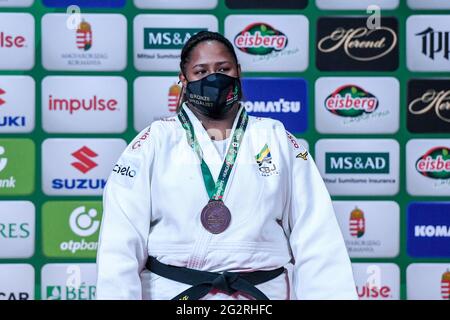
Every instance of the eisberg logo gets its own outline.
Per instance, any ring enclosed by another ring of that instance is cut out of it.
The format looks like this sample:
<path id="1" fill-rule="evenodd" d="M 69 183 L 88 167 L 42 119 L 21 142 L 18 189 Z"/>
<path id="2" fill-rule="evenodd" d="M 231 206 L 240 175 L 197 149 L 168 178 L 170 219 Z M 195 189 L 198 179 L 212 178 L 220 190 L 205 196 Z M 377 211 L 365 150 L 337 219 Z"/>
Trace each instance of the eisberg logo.
<path id="1" fill-rule="evenodd" d="M 349 173 L 364 174 L 385 174 L 389 173 L 389 153 L 366 153 L 362 152 L 354 153 L 331 153 L 327 152 L 325 155 L 325 173 L 330 174 L 345 174 Z"/>
<path id="2" fill-rule="evenodd" d="M 88 51 L 92 46 L 93 38 L 91 26 L 90 24 L 83 20 L 79 25 L 76 31 L 76 40 L 77 48 L 82 50 L 84 51 Z"/>
<path id="3" fill-rule="evenodd" d="M 431 27 L 429 27 L 423 31 L 416 34 L 415 35 L 422 38 L 422 54 L 431 59 L 431 60 L 435 60 L 435 59 L 439 53 L 445 60 L 450 60 L 450 31 L 436 31 Z"/>
<path id="4" fill-rule="evenodd" d="M 71 165 L 80 171 L 85 174 L 89 171 L 97 166 L 97 164 L 89 158 L 97 157 L 98 155 L 93 151 L 84 145 L 82 148 L 72 153 L 72 156 L 76 158 L 80 162 L 75 162 L 71 163 Z"/>
<path id="5" fill-rule="evenodd" d="M 53 111 L 68 111 L 70 115 L 71 115 L 78 111 L 117 111 L 118 100 L 114 99 L 108 99 L 100 98 L 95 95 L 91 98 L 87 99 L 81 98 L 80 99 L 74 98 L 67 99 L 63 98 L 54 98 L 53 95 L 49 95 L 48 102 L 48 110 Z"/>
<path id="6" fill-rule="evenodd" d="M 425 154 L 418 159 L 416 163 L 416 170 L 424 176 L 434 179 L 450 179 L 450 155 L 449 153 L 450 149 L 446 147 L 437 147 L 430 150 Z"/>
<path id="7" fill-rule="evenodd" d="M 360 238 L 365 234 L 365 220 L 364 213 L 361 209 L 356 208 L 351 212 L 350 217 L 350 223 L 349 221 L 350 226 L 349 227 L 351 236 L 353 237 Z"/>
<path id="8" fill-rule="evenodd" d="M 379 101 L 375 96 L 361 88 L 355 85 L 345 85 L 335 90 L 332 94 L 327 97 L 325 101 L 325 108 L 332 113 L 344 117 L 357 117 L 362 115 L 365 113 L 372 113 L 379 107 Z"/>
<path id="9" fill-rule="evenodd" d="M 287 47 L 288 40 L 287 36 L 267 23 L 254 23 L 247 26 L 245 29 L 235 36 L 234 43 L 237 48 L 243 52 L 253 55 L 267 55 L 275 51 L 281 51 Z"/>

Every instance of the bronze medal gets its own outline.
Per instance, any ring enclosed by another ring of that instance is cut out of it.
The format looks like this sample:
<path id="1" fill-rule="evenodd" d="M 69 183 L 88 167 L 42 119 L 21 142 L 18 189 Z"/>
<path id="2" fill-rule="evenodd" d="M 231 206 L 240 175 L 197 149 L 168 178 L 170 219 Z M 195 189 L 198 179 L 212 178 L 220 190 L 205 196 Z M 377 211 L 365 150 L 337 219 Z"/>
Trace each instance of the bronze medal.
<path id="1" fill-rule="evenodd" d="M 221 200 L 210 200 L 207 205 L 203 209 L 201 215 L 201 221 L 204 228 L 208 231 L 213 234 L 219 234 L 223 232 L 227 229 L 230 224 L 231 220 L 231 215 L 230 211 Z"/>

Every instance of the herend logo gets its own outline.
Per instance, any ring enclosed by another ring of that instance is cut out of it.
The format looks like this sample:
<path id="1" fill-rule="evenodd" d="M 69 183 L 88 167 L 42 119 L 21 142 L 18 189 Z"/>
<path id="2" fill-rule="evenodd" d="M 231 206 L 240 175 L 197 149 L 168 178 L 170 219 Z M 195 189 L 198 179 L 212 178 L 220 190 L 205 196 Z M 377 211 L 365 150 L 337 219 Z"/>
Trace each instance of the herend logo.
<path id="1" fill-rule="evenodd" d="M 332 94 L 329 95 L 325 101 L 325 108 L 333 114 L 343 117 L 358 117 L 366 113 L 372 113 L 378 108 L 379 104 L 378 98 L 361 88 L 355 85 L 344 85 L 335 90 Z"/>
<path id="2" fill-rule="evenodd" d="M 270 54 L 274 51 L 281 51 L 285 49 L 288 43 L 288 38 L 285 34 L 266 23 L 255 23 L 249 25 L 234 38 L 234 43 L 237 48 L 243 52 L 253 55 L 266 55 Z"/>
<path id="3" fill-rule="evenodd" d="M 434 179 L 441 179 L 443 180 L 450 179 L 450 155 L 449 153 L 450 149 L 446 147 L 437 147 L 430 150 L 425 154 L 418 159 L 416 163 L 416 170 L 421 174 L 426 177 Z"/>

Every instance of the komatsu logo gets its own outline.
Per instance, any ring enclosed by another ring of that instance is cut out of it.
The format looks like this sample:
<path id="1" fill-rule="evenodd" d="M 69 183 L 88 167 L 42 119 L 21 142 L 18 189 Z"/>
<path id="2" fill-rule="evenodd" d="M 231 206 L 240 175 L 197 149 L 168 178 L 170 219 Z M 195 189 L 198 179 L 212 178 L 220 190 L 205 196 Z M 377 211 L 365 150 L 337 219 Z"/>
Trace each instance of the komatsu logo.
<path id="1" fill-rule="evenodd" d="M 416 225 L 415 228 L 415 234 L 414 232 L 415 237 L 427 237 L 431 238 L 438 237 L 450 237 L 450 226 L 442 225 L 436 225 L 438 226 L 430 225 Z"/>
<path id="2" fill-rule="evenodd" d="M 250 101 L 242 102 L 247 112 L 252 112 L 275 113 L 290 113 L 288 112 L 297 113 L 301 111 L 301 105 L 300 101 L 288 101 L 282 98 L 278 100 L 274 101 Z"/>

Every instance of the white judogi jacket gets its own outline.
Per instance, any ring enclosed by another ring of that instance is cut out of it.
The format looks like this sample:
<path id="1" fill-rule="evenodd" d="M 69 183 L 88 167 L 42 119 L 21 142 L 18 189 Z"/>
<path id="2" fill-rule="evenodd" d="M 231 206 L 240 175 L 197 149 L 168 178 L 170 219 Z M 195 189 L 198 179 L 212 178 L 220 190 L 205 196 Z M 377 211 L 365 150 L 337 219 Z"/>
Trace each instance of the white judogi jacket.
<path id="1" fill-rule="evenodd" d="M 202 227 L 200 213 L 209 200 L 205 187 L 198 158 L 187 142 L 186 133 L 175 115 L 164 120 L 155 121 L 131 142 L 118 161 L 105 186 L 103 202 L 104 209 L 97 258 L 98 277 L 97 286 L 97 299 L 170 299 L 191 286 L 161 277 L 146 270 L 145 265 L 148 255 L 154 256 L 162 263 L 212 272 L 270 270 L 284 266 L 290 271 L 256 287 L 272 299 L 357 299 L 350 261 L 336 220 L 330 197 L 312 158 L 285 129 L 282 123 L 273 119 L 250 117 L 233 170 L 224 194 L 224 202 L 232 214 L 231 224 L 222 234 L 213 235 Z M 203 126 L 191 111 L 184 105 L 204 154 L 204 158 L 216 182 L 223 161 Z M 229 296 L 220 292 L 211 292 L 204 299 L 248 299 L 239 293 Z M 266 147 L 263 157 L 255 158 Z M 237 116 L 231 134 L 236 126 Z"/>

